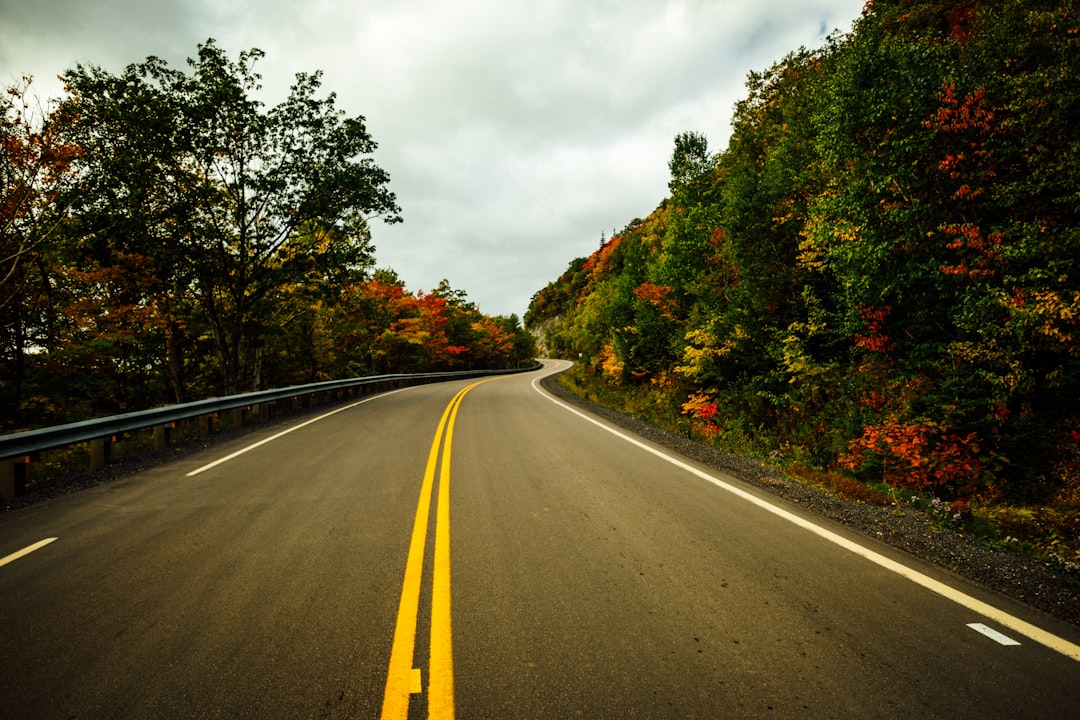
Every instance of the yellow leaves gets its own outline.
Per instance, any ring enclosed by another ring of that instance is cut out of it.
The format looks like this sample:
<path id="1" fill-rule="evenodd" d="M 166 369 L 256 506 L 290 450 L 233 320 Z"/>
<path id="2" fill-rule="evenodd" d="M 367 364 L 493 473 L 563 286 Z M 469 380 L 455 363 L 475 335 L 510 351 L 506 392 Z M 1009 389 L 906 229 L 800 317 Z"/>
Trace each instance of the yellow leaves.
<path id="1" fill-rule="evenodd" d="M 861 225 L 856 225 L 839 218 L 825 217 L 819 214 L 812 214 L 802 232 L 798 247 L 797 261 L 800 266 L 813 270 L 821 269 L 825 265 L 826 255 L 830 247 L 858 242 L 863 229 Z"/>
<path id="2" fill-rule="evenodd" d="M 1072 356 L 1080 355 L 1080 351 L 1075 344 L 1077 326 L 1080 319 L 1080 291 L 1066 291 L 1044 290 L 1020 294 L 1010 297 L 1002 296 L 998 302 L 1007 306 L 1016 318 L 1031 326 L 1035 334 L 1053 348 Z"/>
<path id="3" fill-rule="evenodd" d="M 793 384 L 809 379 L 819 377 L 826 374 L 833 368 L 829 365 L 822 365 L 806 352 L 804 340 L 818 333 L 827 326 L 824 322 L 815 322 L 811 320 L 806 322 L 795 322 L 789 325 L 788 332 L 781 340 L 781 364 L 785 372 L 789 377 L 789 383 Z"/>
<path id="4" fill-rule="evenodd" d="M 608 343 L 599 351 L 598 358 L 602 372 L 608 379 L 617 383 L 621 381 L 624 370 L 624 366 L 618 359 L 611 344 Z"/>
<path id="5" fill-rule="evenodd" d="M 720 430 L 714 419 L 719 411 L 718 403 L 707 394 L 703 392 L 698 392 L 690 395 L 687 401 L 682 406 L 682 414 L 687 415 L 693 418 L 692 427 L 708 436 L 719 434 Z"/>
<path id="6" fill-rule="evenodd" d="M 1077 350 L 1073 345 L 1074 336 L 1073 331 L 1077 325 L 1076 320 L 1080 313 L 1080 292 L 1073 291 L 1071 300 L 1064 299 L 1060 293 L 1053 291 L 1031 293 L 1034 301 L 1033 312 L 1043 320 L 1038 329 L 1040 333 L 1048 339 L 1066 346 L 1067 351 L 1071 354 L 1077 354 Z"/>
<path id="7" fill-rule="evenodd" d="M 833 224 L 833 234 L 834 238 L 842 242 L 854 242 L 858 240 L 862 227 L 841 221 Z"/>
<path id="8" fill-rule="evenodd" d="M 948 344 L 947 353 L 955 363 L 986 368 L 984 377 L 1003 389 L 1011 393 L 1018 391 L 1030 382 L 1030 374 L 1025 370 L 1023 362 L 1003 351 L 994 343 L 963 341 L 955 341 Z M 993 368 L 993 374 L 989 374 L 989 368 Z"/>
<path id="9" fill-rule="evenodd" d="M 694 379 L 707 370 L 709 360 L 722 358 L 738 349 L 741 341 L 750 337 L 740 325 L 735 325 L 731 337 L 718 344 L 712 334 L 702 329 L 691 330 L 683 338 L 689 343 L 684 347 L 683 358 L 685 364 L 674 368 L 676 372 L 690 379 Z"/>
<path id="10" fill-rule="evenodd" d="M 696 415 L 704 408 L 710 407 L 715 404 L 713 400 L 707 393 L 701 392 L 697 392 L 688 396 L 688 400 L 681 406 L 682 414 L 689 415 Z"/>
<path id="11" fill-rule="evenodd" d="M 816 246 L 812 238 L 805 234 L 799 242 L 798 249 L 797 261 L 799 265 L 812 270 L 818 270 L 825 266 L 824 256 L 824 252 Z"/>

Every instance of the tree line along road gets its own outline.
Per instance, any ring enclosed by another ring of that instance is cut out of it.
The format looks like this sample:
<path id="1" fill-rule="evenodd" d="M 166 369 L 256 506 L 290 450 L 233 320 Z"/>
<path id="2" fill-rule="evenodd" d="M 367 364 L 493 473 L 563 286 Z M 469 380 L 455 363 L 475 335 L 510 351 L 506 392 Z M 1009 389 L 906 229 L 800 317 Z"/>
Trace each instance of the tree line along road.
<path id="1" fill-rule="evenodd" d="M 0 717 L 7 718 L 853 718 L 1074 718 L 1080 703 L 1080 630 L 984 590 L 686 459 L 675 457 L 554 399 L 537 382 L 567 364 L 549 361 L 536 373 L 416 387 L 372 397 L 286 428 L 267 428 L 94 488 L 0 515 Z"/>

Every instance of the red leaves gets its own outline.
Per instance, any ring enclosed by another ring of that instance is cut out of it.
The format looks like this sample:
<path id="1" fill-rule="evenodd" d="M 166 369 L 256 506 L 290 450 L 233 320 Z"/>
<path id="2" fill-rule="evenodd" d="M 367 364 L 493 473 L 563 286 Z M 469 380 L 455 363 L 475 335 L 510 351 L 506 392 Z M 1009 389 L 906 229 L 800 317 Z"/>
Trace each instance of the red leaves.
<path id="1" fill-rule="evenodd" d="M 960 43 L 968 41 L 974 34 L 975 30 L 974 26 L 977 13 L 974 3 L 967 2 L 960 4 L 947 12 L 946 17 L 948 24 L 949 37 Z"/>
<path id="2" fill-rule="evenodd" d="M 686 403 L 682 404 L 682 414 L 692 417 L 692 426 L 694 430 L 708 436 L 720 434 L 720 429 L 714 419 L 719 411 L 718 403 L 705 393 L 701 392 L 689 395 Z"/>
<path id="3" fill-rule="evenodd" d="M 861 404 L 869 408 L 875 412 L 879 412 L 884 409 L 887 403 L 885 395 L 875 391 L 870 391 L 868 395 L 860 399 Z"/>
<path id="4" fill-rule="evenodd" d="M 883 331 L 886 317 L 892 309 L 888 305 L 883 308 L 873 308 L 861 305 L 856 308 L 868 333 L 855 335 L 855 346 L 873 352 L 886 353 L 893 348 L 889 337 Z"/>
<path id="5" fill-rule="evenodd" d="M 994 276 L 995 272 L 993 265 L 998 260 L 1003 242 L 1004 234 L 998 231 L 985 237 L 980 228 L 970 223 L 944 225 L 941 229 L 944 233 L 955 238 L 945 247 L 950 250 L 964 251 L 963 256 L 969 258 L 968 262 L 962 261 L 956 264 L 945 264 L 940 268 L 944 274 L 977 278 Z"/>
<path id="6" fill-rule="evenodd" d="M 950 214 L 971 217 L 979 202 L 988 198 L 987 188 L 995 181 L 996 173 L 988 141 L 996 134 L 995 113 L 991 110 L 983 87 L 958 98 L 955 82 L 947 83 L 940 98 L 941 105 L 934 119 L 923 124 L 928 128 L 937 130 L 948 149 L 936 167 L 944 181 L 945 193 L 953 203 L 946 208 Z M 941 223 L 938 229 L 951 239 L 945 248 L 956 253 L 954 261 L 941 264 L 941 270 L 945 275 L 978 279 L 994 276 L 1004 236 L 1002 232 L 986 232 L 973 222 Z"/>
<path id="7" fill-rule="evenodd" d="M 962 434 L 949 426 L 929 420 L 904 423 L 893 416 L 876 425 L 866 427 L 861 437 L 851 440 L 846 454 L 837 461 L 841 466 L 851 470 L 861 470 L 874 463 L 880 464 L 883 480 L 891 485 L 919 491 L 969 491 L 988 475 L 980 456 L 980 438 L 975 432 Z"/>
<path id="8" fill-rule="evenodd" d="M 994 130 L 994 112 L 988 109 L 985 97 L 985 87 L 980 87 L 960 99 L 956 98 L 956 86 L 954 82 L 946 83 L 941 99 L 942 105 L 937 114 L 934 121 L 926 123 L 927 127 L 935 128 L 948 132 L 958 133 L 972 130 L 979 135 L 990 135 Z"/>

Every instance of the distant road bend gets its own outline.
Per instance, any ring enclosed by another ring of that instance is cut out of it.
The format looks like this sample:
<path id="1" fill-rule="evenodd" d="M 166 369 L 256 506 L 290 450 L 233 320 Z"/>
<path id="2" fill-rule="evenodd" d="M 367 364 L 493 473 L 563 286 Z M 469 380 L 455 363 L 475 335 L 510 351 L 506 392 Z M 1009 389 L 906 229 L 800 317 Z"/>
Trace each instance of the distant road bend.
<path id="1" fill-rule="evenodd" d="M 364 718 L 368 719 L 655 718 L 1077 718 L 1080 706 L 1080 629 L 997 595 L 615 428 L 546 394 L 538 381 L 568 364 L 547 360 L 543 370 L 528 374 L 418 386 L 368 398 L 291 427 L 261 430 L 110 483 L 0 516 L 0 718 Z"/>

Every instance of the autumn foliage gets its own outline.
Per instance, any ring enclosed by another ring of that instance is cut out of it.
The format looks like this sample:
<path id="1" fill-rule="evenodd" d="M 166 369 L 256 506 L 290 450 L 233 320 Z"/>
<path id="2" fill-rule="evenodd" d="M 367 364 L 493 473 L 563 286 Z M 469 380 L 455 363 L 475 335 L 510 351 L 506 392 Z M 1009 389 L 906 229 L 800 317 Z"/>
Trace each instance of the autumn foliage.
<path id="1" fill-rule="evenodd" d="M 544 333 L 548 351 L 583 360 L 582 368 L 646 407 L 666 406 L 690 431 L 736 451 L 772 455 L 955 501 L 976 498 L 1034 502 L 1078 497 L 1080 402 L 1080 139 L 1075 126 L 1080 113 L 1080 17 L 1069 4 L 1045 0 L 873 0 L 848 33 L 833 33 L 818 50 L 798 50 L 764 71 L 751 73 L 724 152 L 708 156 L 702 135 L 679 134 L 671 162 L 671 195 L 644 220 L 637 220 L 534 296 L 525 324 Z"/>
<path id="2" fill-rule="evenodd" d="M 5 91 L 0 104 L 0 433 L 218 395 L 370 374 L 515 367 L 534 356 L 534 342 L 515 317 L 489 317 L 445 281 L 429 292 L 410 292 L 392 270 L 375 270 L 370 223 L 401 220 L 387 174 L 369 157 L 375 145 L 360 117 L 350 118 L 335 107 L 335 95 L 320 96 L 320 73 L 299 73 L 287 99 L 268 111 L 257 98 L 259 50 L 242 53 L 236 62 L 209 40 L 183 72 L 152 57 L 117 74 L 81 65 L 64 73 L 65 95 L 54 103 L 36 101 L 29 79 Z"/>

